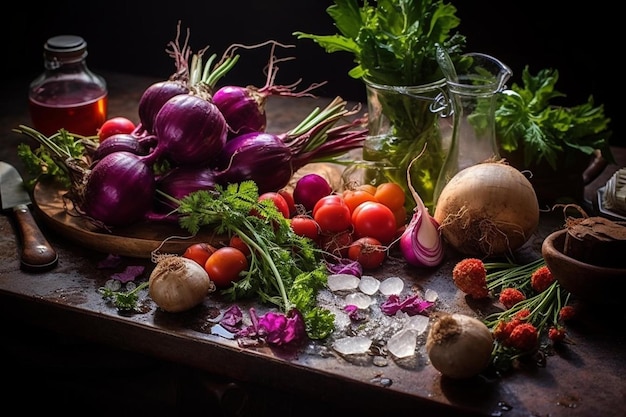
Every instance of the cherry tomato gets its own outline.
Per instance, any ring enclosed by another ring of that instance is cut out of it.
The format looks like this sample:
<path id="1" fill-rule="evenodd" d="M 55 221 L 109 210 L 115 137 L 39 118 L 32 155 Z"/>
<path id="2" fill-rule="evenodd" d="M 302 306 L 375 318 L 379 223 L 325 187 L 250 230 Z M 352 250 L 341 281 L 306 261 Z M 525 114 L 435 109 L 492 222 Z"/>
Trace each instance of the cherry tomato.
<path id="1" fill-rule="evenodd" d="M 113 118 L 106 120 L 102 125 L 98 131 L 98 137 L 100 142 L 113 135 L 118 134 L 129 134 L 133 132 L 136 127 L 134 123 L 130 120 L 124 117 L 113 117 Z"/>
<path id="2" fill-rule="evenodd" d="M 341 195 L 337 194 L 329 194 L 331 195 L 324 196 L 317 201 L 313 208 L 311 212 L 312 215 L 315 216 L 317 209 L 323 205 L 330 204 L 340 204 L 344 203 L 345 204 Z"/>
<path id="3" fill-rule="evenodd" d="M 210 278 L 218 288 L 225 288 L 233 282 L 240 280 L 240 273 L 244 271 L 248 268 L 248 262 L 246 256 L 241 250 L 229 246 L 225 246 L 216 250 L 207 260 L 204 267 Z"/>
<path id="4" fill-rule="evenodd" d="M 390 208 L 379 202 L 365 202 L 358 206 L 352 214 L 352 224 L 354 228 L 354 234 L 356 239 L 363 237 L 372 237 L 379 240 L 382 244 L 387 245 L 392 242 L 396 234 L 397 226 L 396 217 Z"/>
<path id="5" fill-rule="evenodd" d="M 313 212 L 313 217 L 320 227 L 320 230 L 325 233 L 336 233 L 344 231 L 351 227 L 351 214 L 348 205 L 344 202 L 342 197 L 338 195 L 329 195 L 331 196 L 322 197 L 315 206 Z"/>
<path id="6" fill-rule="evenodd" d="M 345 190 L 342 195 L 343 199 L 350 209 L 351 214 L 357 206 L 366 201 L 377 201 L 374 195 L 362 189 L 356 189 L 354 190 Z"/>
<path id="7" fill-rule="evenodd" d="M 350 245 L 353 241 L 353 236 L 350 230 L 337 233 L 326 233 L 321 235 L 320 240 L 320 245 L 323 250 L 335 256 L 344 258 L 348 256 L 348 252 Z"/>
<path id="8" fill-rule="evenodd" d="M 289 217 L 292 217 L 296 215 L 297 209 L 296 211 L 295 201 L 293 197 L 293 193 L 290 191 L 286 189 L 282 189 L 277 192 L 286 200 L 289 210 Z"/>
<path id="9" fill-rule="evenodd" d="M 374 269 L 382 265 L 386 257 L 386 250 L 379 240 L 371 237 L 363 237 L 354 241 L 348 248 L 348 258 L 352 260 L 360 263 L 364 270 L 369 270 Z"/>
<path id="10" fill-rule="evenodd" d="M 198 263 L 200 265 L 204 267 L 205 263 L 212 253 L 216 251 L 216 248 L 209 244 L 205 243 L 197 243 L 191 245 L 187 247 L 182 256 L 186 258 L 191 259 Z"/>
<path id="11" fill-rule="evenodd" d="M 229 240 L 229 246 L 236 248 L 242 251 L 246 256 L 250 255 L 250 249 L 248 245 L 237 235 L 232 235 L 230 239 Z"/>
<path id="12" fill-rule="evenodd" d="M 377 201 L 385 205 L 394 211 L 396 209 L 404 206 L 405 200 L 405 195 L 404 191 L 400 185 L 396 183 L 389 182 L 379 184 L 376 188 L 375 196 Z"/>
<path id="13" fill-rule="evenodd" d="M 290 220 L 291 227 L 295 234 L 305 237 L 317 242 L 320 236 L 320 227 L 314 219 L 309 216 L 303 215 L 296 215 Z"/>
<path id="14" fill-rule="evenodd" d="M 277 192 L 267 192 L 259 196 L 259 201 L 269 199 L 273 201 L 275 206 L 282 215 L 286 218 L 290 218 L 290 209 L 288 203 L 282 195 Z"/>

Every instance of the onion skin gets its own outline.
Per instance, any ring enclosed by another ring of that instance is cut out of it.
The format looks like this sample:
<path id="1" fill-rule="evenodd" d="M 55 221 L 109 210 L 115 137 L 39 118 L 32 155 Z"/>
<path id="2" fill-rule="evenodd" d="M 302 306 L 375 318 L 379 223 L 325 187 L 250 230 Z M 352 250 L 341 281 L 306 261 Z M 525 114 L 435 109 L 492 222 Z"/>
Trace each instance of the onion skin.
<path id="1" fill-rule="evenodd" d="M 152 84 L 143 93 L 138 105 L 138 112 L 141 128 L 150 134 L 154 134 L 154 125 L 157 114 L 165 103 L 171 98 L 177 95 L 189 93 L 189 88 L 182 82 L 170 80 L 166 80 Z"/>
<path id="2" fill-rule="evenodd" d="M 156 116 L 154 128 L 158 141 L 156 148 L 153 153 L 152 159 L 156 159 L 164 155 L 175 165 L 208 165 L 222 149 L 226 142 L 227 132 L 227 126 L 224 117 L 216 106 L 203 97 L 187 94 L 182 94 L 169 99 L 161 108 Z"/>
<path id="3" fill-rule="evenodd" d="M 444 314 L 434 319 L 428 334 L 426 344 L 426 350 L 432 365 L 444 376 L 455 379 L 463 379 L 473 377 L 483 371 L 490 363 L 494 342 L 492 334 L 488 327 L 481 321 L 473 317 L 461 314 Z"/>
<path id="4" fill-rule="evenodd" d="M 99 161 L 88 174 L 83 195 L 79 207 L 90 217 L 110 227 L 116 227 L 127 226 L 144 219 L 146 214 L 151 208 L 155 193 L 156 183 L 152 169 L 145 162 L 143 157 L 127 152 L 122 151 L 109 154 Z"/>
<path id="5" fill-rule="evenodd" d="M 539 209 L 536 194 L 530 182 L 520 171 L 503 162 L 487 162 L 468 167 L 456 174 L 444 187 L 436 204 L 434 217 L 441 226 L 442 235 L 450 245 L 463 254 L 475 257 L 505 256 L 520 248 L 528 241 L 539 225 Z"/>
<path id="6" fill-rule="evenodd" d="M 153 301 L 163 310 L 174 313 L 186 311 L 200 304 L 210 292 L 214 291 L 215 287 L 204 268 L 194 261 L 180 256 L 168 256 L 158 261 L 149 278 L 149 294 Z"/>
<path id="7" fill-rule="evenodd" d="M 227 142 L 216 159 L 217 177 L 218 184 L 226 185 L 230 183 L 239 183 L 245 180 L 252 180 L 257 184 L 260 194 L 267 192 L 280 190 L 288 184 L 294 172 L 292 164 L 293 158 L 292 152 L 279 136 L 270 133 L 254 132 L 235 137 Z"/>

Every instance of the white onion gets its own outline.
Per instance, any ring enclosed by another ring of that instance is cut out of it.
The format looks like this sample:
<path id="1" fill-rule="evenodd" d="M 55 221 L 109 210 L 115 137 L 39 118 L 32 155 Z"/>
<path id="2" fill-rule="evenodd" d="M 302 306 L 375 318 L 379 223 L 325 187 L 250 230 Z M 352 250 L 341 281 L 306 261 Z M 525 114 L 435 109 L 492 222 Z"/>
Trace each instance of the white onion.
<path id="1" fill-rule="evenodd" d="M 489 365 L 494 344 L 492 334 L 488 327 L 480 320 L 463 314 L 443 314 L 435 319 L 428 333 L 426 344 L 426 350 L 432 365 L 445 376 L 456 379 L 469 378 L 478 374 Z"/>
<path id="2" fill-rule="evenodd" d="M 149 278 L 149 294 L 152 299 L 159 307 L 168 312 L 180 312 L 188 310 L 200 304 L 209 293 L 215 291 L 215 286 L 205 269 L 193 260 L 179 256 L 167 256 L 158 261 Z"/>
<path id="3" fill-rule="evenodd" d="M 458 173 L 446 184 L 437 201 L 434 216 L 440 226 L 444 239 L 453 247 L 463 254 L 479 257 L 497 256 L 510 254 L 527 242 L 539 225 L 539 209 L 536 194 L 529 180 L 518 170 L 503 162 L 486 162 L 466 168 Z"/>

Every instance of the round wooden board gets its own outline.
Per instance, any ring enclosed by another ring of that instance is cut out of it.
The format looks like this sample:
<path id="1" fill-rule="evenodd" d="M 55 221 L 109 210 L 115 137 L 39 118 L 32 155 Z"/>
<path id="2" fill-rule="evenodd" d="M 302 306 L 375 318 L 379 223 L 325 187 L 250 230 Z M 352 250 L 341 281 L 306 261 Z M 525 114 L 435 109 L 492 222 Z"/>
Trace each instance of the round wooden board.
<path id="1" fill-rule="evenodd" d="M 46 184 L 38 183 L 33 192 L 34 202 L 39 214 L 49 227 L 61 235 L 73 241 L 78 244 L 103 253 L 140 258 L 150 258 L 153 251 L 163 254 L 168 253 L 182 254 L 191 243 L 205 242 L 215 245 L 221 241 L 225 241 L 225 237 L 216 235 L 210 231 L 202 231 L 192 238 L 187 232 L 174 224 L 160 223 L 141 223 L 127 227 L 115 229 L 112 233 L 97 228 L 86 219 L 68 214 L 63 201 L 63 196 L 66 191 Z"/>

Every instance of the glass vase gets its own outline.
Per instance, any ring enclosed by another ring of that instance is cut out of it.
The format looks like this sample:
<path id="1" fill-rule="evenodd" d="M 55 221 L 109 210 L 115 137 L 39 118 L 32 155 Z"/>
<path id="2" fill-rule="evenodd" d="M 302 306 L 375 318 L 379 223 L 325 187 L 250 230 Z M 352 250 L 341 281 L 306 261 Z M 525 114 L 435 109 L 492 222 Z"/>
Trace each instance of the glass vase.
<path id="1" fill-rule="evenodd" d="M 390 180 L 401 185 L 405 191 L 407 212 L 411 213 L 416 205 L 409 187 L 407 174 L 410 175 L 411 185 L 432 213 L 434 206 L 434 194 L 437 180 L 450 146 L 452 130 L 452 123 L 445 120 L 447 104 L 446 80 L 442 79 L 436 82 L 415 86 L 394 86 L 378 84 L 364 79 L 366 85 L 368 112 L 368 125 L 369 135 L 363 146 L 363 160 L 372 161 L 392 167 Z M 411 170 L 407 172 L 410 164 Z"/>

